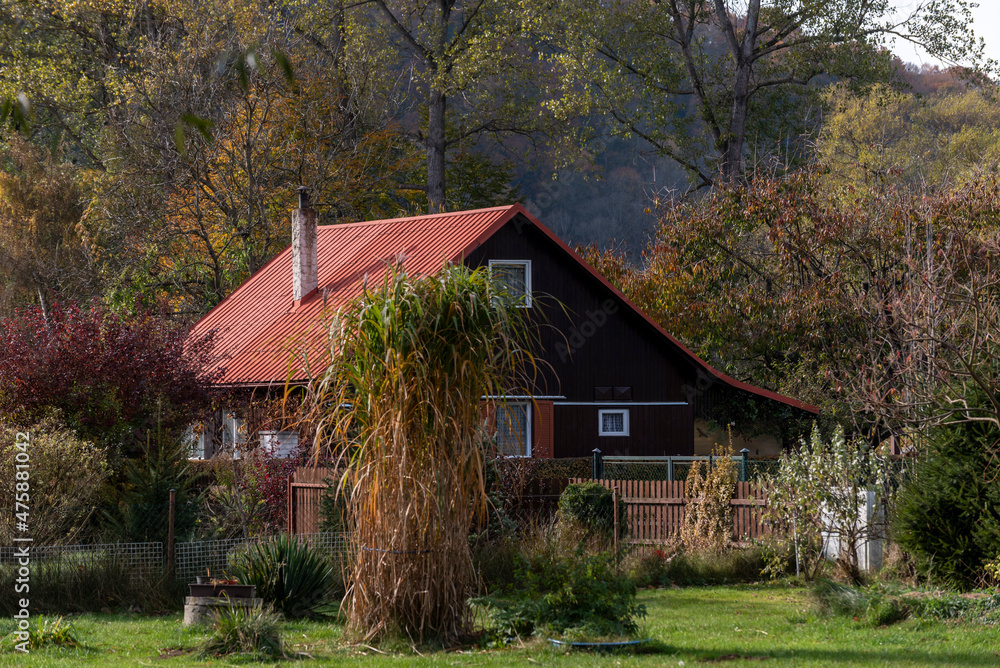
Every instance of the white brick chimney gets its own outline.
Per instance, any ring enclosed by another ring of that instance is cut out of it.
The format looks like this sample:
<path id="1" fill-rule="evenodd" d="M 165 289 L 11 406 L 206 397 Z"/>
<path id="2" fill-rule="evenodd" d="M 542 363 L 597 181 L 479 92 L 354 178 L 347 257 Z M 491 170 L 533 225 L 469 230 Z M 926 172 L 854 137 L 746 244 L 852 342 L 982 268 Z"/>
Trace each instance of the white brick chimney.
<path id="1" fill-rule="evenodd" d="M 292 278 L 293 300 L 299 302 L 316 290 L 318 285 L 317 234 L 317 212 L 309 206 L 309 190 L 300 186 L 298 208 L 292 213 Z"/>

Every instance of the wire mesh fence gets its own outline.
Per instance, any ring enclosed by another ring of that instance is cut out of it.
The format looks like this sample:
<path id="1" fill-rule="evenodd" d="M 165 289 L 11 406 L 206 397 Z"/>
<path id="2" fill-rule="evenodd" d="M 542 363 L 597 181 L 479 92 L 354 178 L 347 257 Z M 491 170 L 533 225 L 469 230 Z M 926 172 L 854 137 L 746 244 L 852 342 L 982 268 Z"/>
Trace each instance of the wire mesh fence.
<path id="1" fill-rule="evenodd" d="M 13 545 L 15 537 L 31 537 L 36 545 L 85 545 L 121 543 L 167 542 L 169 537 L 170 502 L 160 503 L 31 508 L 26 521 L 15 520 L 13 506 L 0 507 L 0 546 Z M 266 508 L 269 504 L 236 499 L 235 495 L 221 500 L 211 498 L 174 503 L 174 539 L 179 542 L 228 539 L 247 534 L 263 535 L 285 531 L 285 506 L 279 508 L 282 522 L 273 522 L 273 508 Z"/>
<path id="2" fill-rule="evenodd" d="M 109 561 L 115 561 L 135 570 L 152 571 L 163 567 L 165 551 L 162 542 L 141 542 L 137 543 L 112 543 L 81 545 L 68 545 L 28 546 L 31 563 L 60 564 L 83 568 Z M 23 555 L 24 546 L 0 546 L 0 565 L 16 564 Z"/>
<path id="3" fill-rule="evenodd" d="M 103 567 L 110 563 L 127 568 L 129 573 L 140 574 L 163 572 L 167 567 L 167 550 L 163 543 L 157 542 L 109 543 L 82 545 L 27 546 L 31 565 L 71 568 L 82 570 Z M 175 544 L 175 578 L 180 581 L 191 581 L 198 575 L 222 575 L 232 568 L 234 555 L 246 549 L 252 543 L 266 540 L 266 536 L 250 538 L 181 542 Z M 337 560 L 347 554 L 348 544 L 345 534 L 337 533 L 301 534 L 298 538 L 332 560 Z M 24 555 L 22 546 L 2 546 L 0 550 L 0 568 L 17 567 Z"/>
<path id="4" fill-rule="evenodd" d="M 222 575 L 233 566 L 233 556 L 247 549 L 252 542 L 259 542 L 263 538 L 243 539 L 232 539 L 178 543 L 176 547 L 176 564 L 175 569 L 177 580 L 188 581 L 200 575 Z M 297 537 L 331 559 L 338 559 L 347 553 L 347 540 L 344 533 L 315 533 L 313 534 L 301 534 Z"/>
<path id="5" fill-rule="evenodd" d="M 35 507 L 30 510 L 26 518 L 15 521 L 14 508 L 10 506 L 0 508 L 0 545 L 12 545 L 15 536 L 30 537 L 37 545 L 87 545 L 123 543 L 167 542 L 170 507 L 168 502 L 156 504 L 139 504 Z M 211 520 L 208 504 L 195 502 L 175 503 L 174 514 L 175 536 L 180 540 L 211 538 L 217 527 Z"/>

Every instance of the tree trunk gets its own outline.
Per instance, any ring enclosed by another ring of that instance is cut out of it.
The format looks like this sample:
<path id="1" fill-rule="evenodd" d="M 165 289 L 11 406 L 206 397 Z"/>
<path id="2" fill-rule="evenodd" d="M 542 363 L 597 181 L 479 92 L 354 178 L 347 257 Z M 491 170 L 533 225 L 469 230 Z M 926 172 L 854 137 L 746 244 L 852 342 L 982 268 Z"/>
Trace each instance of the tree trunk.
<path id="1" fill-rule="evenodd" d="M 427 163 L 427 196 L 429 213 L 439 213 L 445 211 L 445 156 L 446 148 L 445 127 L 446 95 L 432 88 L 429 95 L 428 132 L 426 145 Z"/>
<path id="2" fill-rule="evenodd" d="M 723 144 L 720 166 L 720 177 L 724 185 L 731 185 L 740 181 L 743 174 L 742 152 L 745 141 L 746 127 L 750 94 L 750 85 L 760 12 L 760 0 L 751 0 L 747 6 L 742 36 L 738 32 L 725 13 L 727 9 L 724 3 L 716 0 L 716 10 L 719 14 L 720 26 L 728 38 L 735 69 L 732 93 L 733 99 L 728 128 Z"/>
<path id="3" fill-rule="evenodd" d="M 36 286 L 39 301 L 39 305 L 42 313 L 44 326 L 48 329 L 50 324 L 48 307 L 43 290 L 41 286 Z"/>
<path id="4" fill-rule="evenodd" d="M 743 176 L 742 152 L 745 141 L 746 126 L 749 101 L 750 68 L 748 64 L 742 64 L 737 70 L 735 83 L 733 91 L 733 104 L 730 115 L 728 132 L 724 142 L 720 166 L 720 176 L 724 184 L 730 185 L 738 182 Z"/>

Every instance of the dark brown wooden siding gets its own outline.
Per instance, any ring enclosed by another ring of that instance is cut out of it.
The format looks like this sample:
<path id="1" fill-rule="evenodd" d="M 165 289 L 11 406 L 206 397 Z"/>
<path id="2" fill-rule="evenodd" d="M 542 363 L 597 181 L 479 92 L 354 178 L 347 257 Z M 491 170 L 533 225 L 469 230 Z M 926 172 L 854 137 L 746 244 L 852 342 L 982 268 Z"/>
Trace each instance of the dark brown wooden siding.
<path id="1" fill-rule="evenodd" d="M 555 403 L 554 443 L 554 457 L 575 457 L 590 456 L 594 448 L 599 448 L 606 456 L 672 456 L 693 454 L 693 413 L 690 405 L 647 406 L 624 403 L 581 405 L 562 405 Z M 598 435 L 598 410 L 615 408 L 629 409 L 630 436 L 603 437 Z"/>
<path id="2" fill-rule="evenodd" d="M 572 402 L 594 402 L 596 394 L 627 398 L 633 402 L 686 402 L 694 395 L 698 373 L 692 361 L 624 303 L 612 292 L 524 218 L 517 217 L 499 230 L 466 259 L 468 266 L 487 266 L 490 260 L 530 260 L 535 301 L 531 311 L 537 320 L 548 323 L 540 328 L 541 356 L 552 368 L 541 377 L 532 392 L 537 395 L 556 395 Z M 630 438 L 601 438 L 597 437 L 597 408 L 558 406 L 555 410 L 554 457 L 585 456 L 596 446 L 608 454 L 681 455 L 693 453 L 693 418 L 689 407 L 647 407 L 636 412 Z"/>
<path id="3" fill-rule="evenodd" d="M 539 395 L 560 395 L 571 401 L 593 401 L 596 387 L 631 388 L 631 400 L 637 402 L 685 402 L 696 382 L 696 371 L 692 363 L 678 350 L 674 348 L 640 316 L 623 305 L 617 297 L 525 219 L 515 218 L 487 240 L 466 259 L 469 266 L 486 266 L 490 259 L 532 260 L 532 288 L 536 298 L 533 309 L 538 317 L 543 310 L 549 326 L 541 329 L 542 356 L 552 367 L 553 374 L 548 374 L 535 390 Z"/>

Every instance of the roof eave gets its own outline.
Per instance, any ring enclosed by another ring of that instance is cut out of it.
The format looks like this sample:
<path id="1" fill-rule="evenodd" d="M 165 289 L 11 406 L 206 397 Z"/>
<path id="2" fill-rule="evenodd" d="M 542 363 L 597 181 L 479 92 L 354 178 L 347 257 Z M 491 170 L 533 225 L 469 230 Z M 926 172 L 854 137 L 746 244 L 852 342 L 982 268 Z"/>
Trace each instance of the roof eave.
<path id="1" fill-rule="evenodd" d="M 698 366 L 715 379 L 737 389 L 751 393 L 814 414 L 820 414 L 819 407 L 761 388 L 737 380 L 714 368 L 665 331 L 662 327 L 586 261 L 556 235 L 527 211 L 520 203 L 512 205 L 510 215 L 504 217 L 504 224 L 518 214 L 525 216 L 533 225 L 561 249 L 582 266 L 597 280 L 643 319 L 650 326 L 680 352 L 688 357 Z M 497 231 L 492 230 L 487 238 Z"/>

